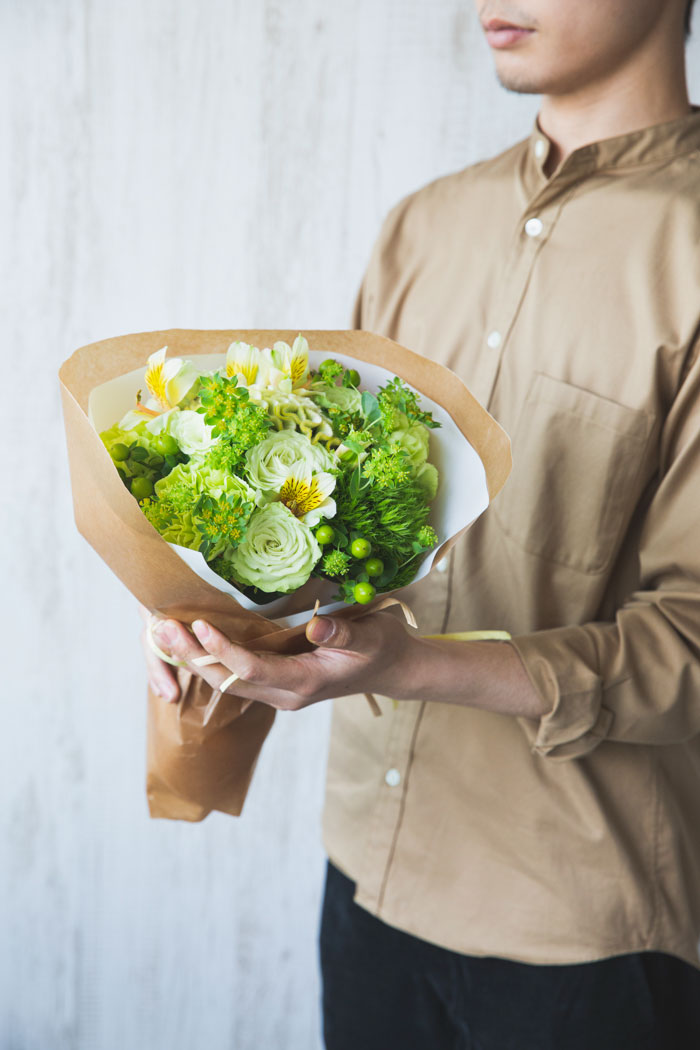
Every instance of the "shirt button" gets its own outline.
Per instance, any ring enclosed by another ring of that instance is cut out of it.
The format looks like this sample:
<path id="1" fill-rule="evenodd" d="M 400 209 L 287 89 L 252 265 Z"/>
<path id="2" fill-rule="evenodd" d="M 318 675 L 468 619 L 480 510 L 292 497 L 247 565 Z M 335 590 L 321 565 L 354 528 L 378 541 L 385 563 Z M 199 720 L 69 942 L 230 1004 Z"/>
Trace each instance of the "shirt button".
<path id="1" fill-rule="evenodd" d="M 502 341 L 502 337 L 500 332 L 496 330 L 490 332 L 487 338 L 487 343 L 488 347 L 492 349 L 496 349 L 500 346 Z"/>
<path id="2" fill-rule="evenodd" d="M 527 235 L 531 237 L 536 237 L 540 235 L 543 229 L 543 223 L 538 217 L 534 217 L 527 220 L 524 228 Z"/>
<path id="3" fill-rule="evenodd" d="M 541 159 L 544 155 L 546 150 L 546 146 L 544 140 L 538 139 L 535 143 L 534 147 L 534 151 L 536 158 Z"/>
<path id="4" fill-rule="evenodd" d="M 387 785 L 394 787 L 399 785 L 401 780 L 401 775 L 398 769 L 394 768 L 390 768 L 386 773 L 384 778 Z"/>

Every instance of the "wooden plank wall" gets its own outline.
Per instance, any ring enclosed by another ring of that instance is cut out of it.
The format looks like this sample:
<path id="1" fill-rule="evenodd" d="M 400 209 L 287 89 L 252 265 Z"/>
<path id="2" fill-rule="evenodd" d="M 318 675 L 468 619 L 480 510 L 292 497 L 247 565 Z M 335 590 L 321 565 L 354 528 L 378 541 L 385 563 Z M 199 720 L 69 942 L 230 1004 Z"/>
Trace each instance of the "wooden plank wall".
<path id="1" fill-rule="evenodd" d="M 380 219 L 399 197 L 440 174 L 455 170 L 528 134 L 537 103 L 499 89 L 469 0 L 103 0 L 0 0 L 0 325 L 2 329 L 2 641 L 0 764 L 0 1050 L 313 1050 L 320 1047 L 316 931 L 324 861 L 319 834 L 329 706 L 280 717 L 263 752 L 243 818 L 214 816 L 198 826 L 148 820 L 144 793 L 144 680 L 134 602 L 77 534 L 73 525 L 56 375 L 60 362 L 78 345 L 113 334 L 168 327 L 344 327 Z M 694 41 L 690 56 L 697 85 L 700 49 Z"/>

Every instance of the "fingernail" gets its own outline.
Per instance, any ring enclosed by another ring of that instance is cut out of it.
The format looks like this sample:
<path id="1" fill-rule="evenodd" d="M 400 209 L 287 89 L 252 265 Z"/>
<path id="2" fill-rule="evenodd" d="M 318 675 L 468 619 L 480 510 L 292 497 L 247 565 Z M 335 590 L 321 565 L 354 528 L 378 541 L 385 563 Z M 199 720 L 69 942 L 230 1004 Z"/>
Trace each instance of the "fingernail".
<path id="1" fill-rule="evenodd" d="M 177 692 L 170 687 L 165 687 L 161 690 L 160 695 L 163 700 L 168 703 L 172 703 L 176 701 L 178 697 Z"/>
<path id="2" fill-rule="evenodd" d="M 205 642 L 209 641 L 212 633 L 205 621 L 199 620 L 195 620 L 192 625 L 193 631 L 200 641 Z"/>
<path id="3" fill-rule="evenodd" d="M 176 637 L 174 629 L 166 622 L 160 622 L 153 628 L 153 633 L 157 640 L 170 645 Z"/>
<path id="4" fill-rule="evenodd" d="M 316 617 L 310 622 L 307 635 L 313 643 L 322 643 L 327 641 L 335 634 L 336 628 L 335 622 L 331 619 L 326 617 Z"/>

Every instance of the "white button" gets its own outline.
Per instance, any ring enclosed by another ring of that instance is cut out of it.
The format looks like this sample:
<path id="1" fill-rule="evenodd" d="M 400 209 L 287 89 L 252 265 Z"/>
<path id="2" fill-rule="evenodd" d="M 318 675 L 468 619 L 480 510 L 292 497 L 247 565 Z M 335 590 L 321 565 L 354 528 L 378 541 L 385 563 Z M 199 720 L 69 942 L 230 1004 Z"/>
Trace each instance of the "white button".
<path id="1" fill-rule="evenodd" d="M 496 349 L 500 346 L 502 341 L 502 337 L 500 332 L 496 330 L 490 332 L 487 338 L 487 343 L 488 347 L 492 349 Z"/>
<path id="2" fill-rule="evenodd" d="M 438 572 L 445 573 L 448 567 L 448 560 L 445 556 L 436 566 L 436 569 Z"/>
<path id="3" fill-rule="evenodd" d="M 544 156 L 546 149 L 546 145 L 544 140 L 539 139 L 535 141 L 534 149 L 535 155 L 539 160 Z"/>
<path id="4" fill-rule="evenodd" d="M 401 780 L 401 775 L 398 769 L 392 768 L 385 773 L 385 782 L 392 787 L 398 786 Z"/>
<path id="5" fill-rule="evenodd" d="M 536 237 L 541 234 L 543 227 L 543 222 L 538 218 L 534 217 L 527 220 L 524 227 L 527 235 L 531 237 Z"/>

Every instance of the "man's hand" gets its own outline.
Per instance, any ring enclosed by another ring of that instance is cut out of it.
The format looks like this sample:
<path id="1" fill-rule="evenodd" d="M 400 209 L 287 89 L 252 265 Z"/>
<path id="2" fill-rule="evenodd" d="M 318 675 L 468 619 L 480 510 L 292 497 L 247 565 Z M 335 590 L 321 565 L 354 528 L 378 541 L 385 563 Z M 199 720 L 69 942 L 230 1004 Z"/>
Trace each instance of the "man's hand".
<path id="1" fill-rule="evenodd" d="M 251 651 L 230 641 L 214 627 L 200 620 L 193 622 L 193 636 L 182 623 L 172 620 L 160 622 L 152 632 L 159 647 L 188 663 L 188 668 L 203 677 L 213 688 L 217 688 L 234 672 L 239 678 L 226 690 L 241 698 L 260 701 L 282 710 L 297 710 L 319 701 L 360 692 L 376 692 L 399 699 L 414 697 L 426 667 L 425 644 L 391 614 L 379 612 L 354 621 L 315 616 L 307 625 L 307 639 L 319 647 L 311 653 L 289 656 Z M 215 655 L 219 662 L 203 667 L 190 663 L 194 658 Z M 151 665 L 160 676 L 165 665 L 151 655 Z"/>
<path id="2" fill-rule="evenodd" d="M 165 700 L 172 702 L 178 701 L 179 696 L 179 686 L 174 669 L 169 665 L 157 657 L 148 642 L 147 634 L 150 615 L 149 610 L 139 604 L 139 611 L 144 624 L 141 634 L 141 639 L 144 652 L 150 689 Z"/>
<path id="3" fill-rule="evenodd" d="M 202 677 L 215 690 L 234 674 L 238 677 L 224 690 L 242 698 L 262 702 L 282 710 L 297 710 L 323 700 L 358 693 L 376 693 L 400 700 L 418 700 L 450 703 L 537 720 L 549 707 L 535 690 L 515 648 L 504 642 L 455 641 L 421 638 L 388 612 L 377 612 L 352 620 L 314 616 L 307 626 L 306 636 L 317 648 L 308 654 L 288 655 L 250 651 L 226 638 L 222 633 L 201 619 L 192 624 L 193 633 L 176 620 L 161 621 L 152 631 L 159 648 L 186 662 L 188 669 Z M 163 675 L 172 676 L 172 671 L 152 654 L 146 656 L 162 694 L 164 687 Z M 191 663 L 195 658 L 214 655 L 216 662 L 203 666 Z"/>

